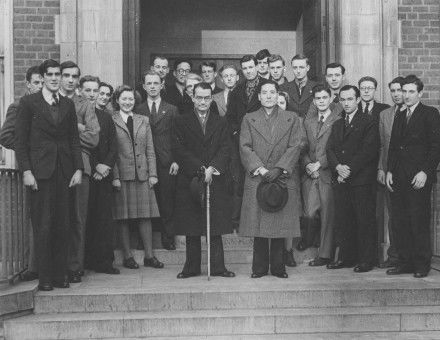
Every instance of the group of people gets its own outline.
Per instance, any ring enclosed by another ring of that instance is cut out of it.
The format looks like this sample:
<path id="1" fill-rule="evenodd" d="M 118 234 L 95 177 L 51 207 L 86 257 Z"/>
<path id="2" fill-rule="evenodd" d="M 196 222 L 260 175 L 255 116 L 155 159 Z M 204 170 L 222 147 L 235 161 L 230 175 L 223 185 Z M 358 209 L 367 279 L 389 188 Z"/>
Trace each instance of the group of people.
<path id="1" fill-rule="evenodd" d="M 311 63 L 305 55 L 295 55 L 291 61 L 294 79 L 289 81 L 285 78 L 286 64 L 282 57 L 263 50 L 254 55 L 244 55 L 240 61 L 240 70 L 232 64 L 223 65 L 219 71 L 214 61 L 201 62 L 199 73 L 193 72 L 191 60 L 176 59 L 171 78 L 168 58 L 156 55 L 137 89 L 123 84 L 115 89 L 95 76 L 81 76 L 79 67 L 72 60 L 61 63 L 50 59 L 28 70 L 26 77 L 28 93 L 10 107 L 0 134 L 0 144 L 14 150 L 24 183 L 29 188 L 30 212 L 33 231 L 28 271 L 23 275 L 25 280 L 39 279 L 39 289 L 68 288 L 70 283 L 80 282 L 85 268 L 108 274 L 120 274 L 114 266 L 114 225 L 118 229 L 124 257 L 123 266 L 132 269 L 140 268 L 130 249 L 130 227 L 137 226 L 144 248 L 144 266 L 161 269 L 164 265 L 152 253 L 152 219 L 159 220 L 163 247 L 171 251 L 176 249 L 175 235 L 186 235 L 186 261 L 178 279 L 201 274 L 201 236 L 206 235 L 207 186 L 210 194 L 211 276 L 235 277 L 225 266 L 222 236 L 237 230 L 240 235 L 253 238 L 252 279 L 269 274 L 287 279 L 286 266 L 296 266 L 293 254 L 294 240 L 299 251 L 315 244 L 319 247 L 318 256 L 308 264 L 335 269 L 353 267 L 355 272 L 368 272 L 378 263 L 377 248 L 378 224 L 376 217 L 376 197 L 382 194 L 390 216 L 388 260 L 379 264 L 389 275 L 410 273 L 419 278 L 428 275 L 431 260 L 430 231 L 430 196 L 440 158 L 440 116 L 437 109 L 422 104 L 423 82 L 414 75 L 394 78 L 388 85 L 394 106 L 375 101 L 377 81 L 368 75 L 359 79 L 357 86 L 344 84 L 345 69 L 339 62 L 326 65 L 325 84 L 319 84 L 307 78 Z M 217 76 L 224 87 L 217 87 Z"/>

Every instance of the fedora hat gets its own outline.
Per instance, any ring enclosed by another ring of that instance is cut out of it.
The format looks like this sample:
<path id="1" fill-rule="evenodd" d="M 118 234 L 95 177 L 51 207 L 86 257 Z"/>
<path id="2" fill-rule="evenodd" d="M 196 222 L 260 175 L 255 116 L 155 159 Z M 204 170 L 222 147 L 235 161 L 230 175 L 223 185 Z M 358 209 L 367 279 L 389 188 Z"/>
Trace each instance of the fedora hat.
<path id="1" fill-rule="evenodd" d="M 277 182 L 279 181 L 272 182 L 261 181 L 258 186 L 256 195 L 258 203 L 262 210 L 269 212 L 276 212 L 282 210 L 286 204 L 288 200 L 288 191 L 286 186 L 281 183 Z"/>
<path id="2" fill-rule="evenodd" d="M 190 188 L 189 186 L 190 191 L 190 195 L 193 201 L 197 204 L 202 208 L 204 208 L 205 193 L 205 189 L 204 182 L 201 178 L 197 177 L 193 177 L 190 183 Z"/>

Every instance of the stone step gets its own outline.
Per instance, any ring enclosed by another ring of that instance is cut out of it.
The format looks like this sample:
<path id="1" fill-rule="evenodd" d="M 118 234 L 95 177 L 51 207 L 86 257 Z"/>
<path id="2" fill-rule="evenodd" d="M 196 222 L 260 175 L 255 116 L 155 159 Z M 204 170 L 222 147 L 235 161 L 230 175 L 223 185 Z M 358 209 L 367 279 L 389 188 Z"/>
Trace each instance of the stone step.
<path id="1" fill-rule="evenodd" d="M 239 247 L 237 248 L 225 247 L 224 251 L 225 255 L 225 264 L 248 264 L 252 263 L 253 252 L 252 248 Z M 162 262 L 166 265 L 183 265 L 185 262 L 185 248 L 178 248 L 173 251 L 168 251 L 164 249 L 154 249 L 154 255 Z M 302 263 L 307 262 L 317 256 L 317 248 L 309 248 L 304 251 L 298 251 L 294 248 L 294 257 L 297 263 Z M 143 264 L 144 253 L 143 250 L 133 250 L 133 255 L 138 264 Z M 115 265 L 122 265 L 123 259 L 123 254 L 121 250 L 115 250 Z M 207 253 L 205 248 L 202 252 L 202 263 L 207 263 Z"/>
<path id="2" fill-rule="evenodd" d="M 239 247 L 252 248 L 253 244 L 253 238 L 239 236 L 235 231 L 233 234 L 227 234 L 222 236 L 224 248 L 235 248 Z M 160 232 L 153 232 L 153 248 L 158 249 L 162 248 L 161 236 Z M 185 246 L 185 236 L 175 236 L 175 242 L 177 247 L 184 248 Z M 206 238 L 202 236 L 202 247 L 205 247 L 206 243 Z"/>
<path id="3" fill-rule="evenodd" d="M 243 310 L 239 309 L 223 311 L 215 310 L 135 312 L 125 313 L 118 312 L 100 313 L 73 313 L 39 314 L 5 321 L 5 336 L 7 340 L 70 339 L 110 338 L 159 337 L 220 335 L 259 335 L 282 334 L 359 332 L 385 332 L 440 331 L 440 306 L 427 307 L 407 306 L 391 307 L 294 308 Z"/>
<path id="4" fill-rule="evenodd" d="M 355 274 L 351 268 L 332 271 L 322 268 L 313 268 L 306 265 L 301 265 L 295 268 L 286 268 L 290 278 L 285 280 L 270 276 L 257 279 L 250 279 L 251 265 L 231 265 L 227 267 L 237 273 L 235 278 L 226 278 L 214 277 L 208 282 L 206 276 L 202 276 L 181 280 L 176 279 L 177 273 L 181 270 L 182 266 L 168 266 L 163 269 L 141 268 L 137 270 L 121 269 L 121 275 L 112 276 L 104 274 L 87 273 L 82 283 L 72 284 L 70 289 L 56 289 L 51 292 L 38 292 L 35 297 L 35 313 L 131 312 L 203 310 L 216 309 L 220 310 L 241 309 L 352 307 L 409 306 L 431 306 L 440 305 L 440 295 L 439 274 L 434 273 L 423 280 L 416 280 L 410 275 L 395 277 L 385 275 L 384 271 L 377 269 L 365 274 Z"/>

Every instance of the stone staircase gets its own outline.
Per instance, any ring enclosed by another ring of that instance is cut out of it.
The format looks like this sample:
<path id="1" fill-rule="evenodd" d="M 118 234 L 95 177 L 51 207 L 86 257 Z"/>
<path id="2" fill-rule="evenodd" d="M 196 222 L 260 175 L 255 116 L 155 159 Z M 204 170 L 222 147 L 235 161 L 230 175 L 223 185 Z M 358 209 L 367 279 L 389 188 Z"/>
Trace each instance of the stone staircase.
<path id="1" fill-rule="evenodd" d="M 383 270 L 375 270 L 369 273 L 357 274 L 350 269 L 331 271 L 321 268 L 312 268 L 302 262 L 314 257 L 316 250 L 310 250 L 296 255 L 297 260 L 302 264 L 295 268 L 288 268 L 289 278 L 285 280 L 269 276 L 259 279 L 250 279 L 250 262 L 252 252 L 250 246 L 231 241 L 225 245 L 227 268 L 236 272 L 237 277 L 232 279 L 215 277 L 209 281 L 203 276 L 178 281 L 175 276 L 182 268 L 184 253 L 182 249 L 172 252 L 156 251 L 157 257 L 166 262 L 166 267 L 161 270 L 143 267 L 139 270 L 121 269 L 121 275 L 113 276 L 103 274 L 87 273 L 82 283 L 72 285 L 71 289 L 57 289 L 51 292 L 38 292 L 34 299 L 34 314 L 4 321 L 4 335 L 6 340 L 69 339 L 177 339 L 181 340 L 194 339 L 336 339 L 440 339 L 440 274 L 433 272 L 426 279 L 416 280 L 410 275 L 395 277 L 386 276 Z M 136 255 L 143 259 L 140 252 Z"/>

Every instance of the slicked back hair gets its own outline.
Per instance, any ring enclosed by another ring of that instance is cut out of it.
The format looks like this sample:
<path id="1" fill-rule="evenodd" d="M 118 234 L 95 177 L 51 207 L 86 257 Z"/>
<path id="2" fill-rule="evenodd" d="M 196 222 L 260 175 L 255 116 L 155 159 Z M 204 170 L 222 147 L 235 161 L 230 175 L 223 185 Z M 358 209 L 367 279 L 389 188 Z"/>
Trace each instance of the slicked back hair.
<path id="1" fill-rule="evenodd" d="M 331 63 L 326 65 L 326 73 L 329 68 L 341 68 L 341 72 L 344 76 L 345 72 L 345 67 L 339 63 L 338 63 L 334 62 L 336 63 Z"/>
<path id="2" fill-rule="evenodd" d="M 356 97 L 357 98 L 361 97 L 360 96 L 360 91 L 357 86 L 351 85 L 345 85 L 340 89 L 339 93 L 344 92 L 342 91 L 347 91 L 351 89 L 354 90 Z"/>

